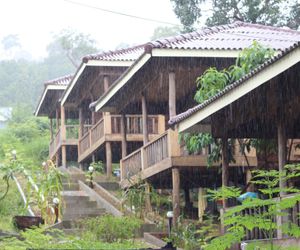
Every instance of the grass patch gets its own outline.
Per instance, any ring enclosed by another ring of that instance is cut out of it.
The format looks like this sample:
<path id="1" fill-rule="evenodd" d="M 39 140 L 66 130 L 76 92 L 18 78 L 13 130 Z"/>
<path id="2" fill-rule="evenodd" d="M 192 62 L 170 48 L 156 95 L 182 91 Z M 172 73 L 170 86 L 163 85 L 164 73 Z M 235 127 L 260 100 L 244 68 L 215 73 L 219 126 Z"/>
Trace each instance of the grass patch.
<path id="1" fill-rule="evenodd" d="M 18 215 L 22 215 L 26 214 L 26 211 L 24 207 L 24 204 L 21 197 L 16 185 L 14 181 L 10 181 L 10 188 L 8 193 L 4 200 L 3 199 L 0 203 L 0 229 L 4 231 L 15 231 L 14 226 L 12 220 L 13 216 Z M 0 188 L 1 193 L 6 187 L 5 183 L 2 181 L 2 177 L 1 175 Z"/>

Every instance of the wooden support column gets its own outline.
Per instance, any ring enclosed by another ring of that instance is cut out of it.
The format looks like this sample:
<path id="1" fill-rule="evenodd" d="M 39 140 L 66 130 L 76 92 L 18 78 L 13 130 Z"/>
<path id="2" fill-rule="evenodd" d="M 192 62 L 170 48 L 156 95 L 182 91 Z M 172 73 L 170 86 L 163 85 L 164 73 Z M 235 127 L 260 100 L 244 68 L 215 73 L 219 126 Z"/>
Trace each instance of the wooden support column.
<path id="1" fill-rule="evenodd" d="M 176 115 L 176 89 L 175 74 L 174 72 L 170 72 L 169 75 L 169 118 L 170 118 Z"/>
<path id="2" fill-rule="evenodd" d="M 67 160 L 66 149 L 66 145 L 62 145 L 62 165 L 63 167 L 67 167 Z"/>
<path id="3" fill-rule="evenodd" d="M 246 180 L 247 190 L 248 192 L 252 192 L 254 191 L 253 186 L 253 184 L 251 184 L 252 174 L 251 175 L 251 171 L 248 167 L 246 170 Z"/>
<path id="4" fill-rule="evenodd" d="M 228 140 L 225 136 L 223 139 L 222 137 L 222 187 L 227 187 L 229 183 L 228 182 L 229 177 L 228 170 L 229 166 L 228 151 Z M 223 208 L 225 209 L 227 206 L 227 202 L 224 198 L 223 203 Z"/>
<path id="5" fill-rule="evenodd" d="M 66 140 L 66 135 L 65 118 L 65 110 L 64 106 L 61 106 L 61 140 L 64 141 Z M 61 147 L 62 153 L 61 152 L 62 161 L 62 166 L 65 167 L 67 166 L 66 151 L 66 145 L 62 145 L 62 149 Z"/>
<path id="6" fill-rule="evenodd" d="M 82 138 L 84 131 L 84 124 L 83 109 L 81 108 L 79 108 L 79 134 L 78 132 L 79 136 L 79 139 Z"/>
<path id="7" fill-rule="evenodd" d="M 104 86 L 103 84 L 104 88 L 104 93 L 108 91 L 109 85 L 109 78 L 106 74 L 104 77 Z"/>
<path id="8" fill-rule="evenodd" d="M 175 167 L 175 168 L 172 169 L 172 182 L 173 188 L 172 192 L 173 212 L 173 226 L 175 226 L 176 227 L 178 219 L 180 215 L 180 173 L 179 169 Z"/>
<path id="9" fill-rule="evenodd" d="M 52 140 L 54 136 L 53 129 L 53 122 L 51 117 L 50 119 L 50 136 L 51 140 Z"/>
<path id="10" fill-rule="evenodd" d="M 278 169 L 281 174 L 284 170 L 284 166 L 286 165 L 287 153 L 287 138 L 284 124 L 281 120 L 280 122 L 279 120 L 277 128 L 278 136 Z M 280 190 L 281 188 L 280 194 L 281 196 L 285 194 L 286 192 L 283 190 L 281 189 L 285 189 L 287 186 L 287 184 L 285 180 L 284 181 L 282 177 L 280 177 L 279 184 Z"/>
<path id="11" fill-rule="evenodd" d="M 121 125 L 120 123 L 121 129 L 121 133 L 122 139 L 121 144 L 122 154 L 122 158 L 125 158 L 127 155 L 127 149 L 126 132 L 126 121 L 125 121 L 126 119 L 125 114 L 122 113 L 121 116 Z"/>
<path id="12" fill-rule="evenodd" d="M 65 110 L 64 106 L 61 106 L 61 139 L 64 140 L 66 139 L 66 134 L 65 119 Z"/>
<path id="13" fill-rule="evenodd" d="M 59 122 L 59 108 L 56 108 L 56 130 L 58 131 L 60 125 Z"/>
<path id="14" fill-rule="evenodd" d="M 143 141 L 144 145 L 148 143 L 149 139 L 148 130 L 148 120 L 147 122 L 148 118 L 147 107 L 145 94 L 142 94 L 142 99 L 141 97 L 142 103 L 142 115 L 143 131 Z"/>
<path id="15" fill-rule="evenodd" d="M 105 143 L 106 153 L 106 165 L 107 177 L 111 177 L 112 173 L 112 157 L 111 142 L 107 142 Z"/>
<path id="16" fill-rule="evenodd" d="M 277 127 L 278 139 L 278 167 L 279 173 L 283 173 L 284 169 L 285 164 L 286 166 L 287 152 L 287 139 L 284 122 L 281 119 L 278 123 Z M 287 216 L 279 216 L 281 215 L 277 216 L 277 236 L 278 240 L 283 238 L 283 234 L 281 229 L 282 225 L 288 221 L 288 220 Z M 279 199 L 283 199 L 281 198 L 285 193 L 286 195 L 286 191 L 284 190 L 287 186 L 287 184 L 285 180 L 280 175 L 279 180 L 280 195 Z M 280 211 L 283 212 L 287 212 L 285 209 L 284 211 Z"/>

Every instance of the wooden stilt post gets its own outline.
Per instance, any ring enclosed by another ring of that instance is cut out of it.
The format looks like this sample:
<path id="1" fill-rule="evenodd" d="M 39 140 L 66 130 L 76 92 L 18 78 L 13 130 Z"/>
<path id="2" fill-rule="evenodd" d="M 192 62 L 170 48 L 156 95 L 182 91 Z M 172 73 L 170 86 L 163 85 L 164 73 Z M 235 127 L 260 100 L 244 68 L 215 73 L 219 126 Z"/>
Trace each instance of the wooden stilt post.
<path id="1" fill-rule="evenodd" d="M 105 143 L 106 151 L 106 166 L 107 176 L 108 178 L 111 177 L 112 173 L 112 155 L 111 146 L 111 142 L 107 142 Z"/>
<path id="2" fill-rule="evenodd" d="M 56 167 L 59 167 L 60 162 L 59 153 L 56 153 L 55 157 L 55 161 Z"/>
<path id="3" fill-rule="evenodd" d="M 287 153 L 287 138 L 284 123 L 281 119 L 277 124 L 278 142 L 278 169 L 280 174 L 284 172 L 284 166 L 286 165 Z M 282 230 L 281 228 L 283 223 L 284 223 L 288 220 L 287 216 L 279 216 L 281 215 L 277 216 L 277 238 L 282 240 L 283 236 Z M 287 184 L 285 180 L 280 175 L 279 179 L 280 196 L 279 199 L 285 194 L 286 194 L 286 191 L 284 190 L 287 186 Z"/>
<path id="4" fill-rule="evenodd" d="M 61 106 L 61 136 L 60 140 L 63 141 L 67 140 L 66 139 L 66 135 L 65 118 L 65 110 L 64 106 Z M 66 149 L 66 145 L 62 145 L 62 149 L 61 147 L 62 153 L 61 152 L 62 161 L 62 165 L 63 167 L 67 167 L 67 162 Z"/>
<path id="5" fill-rule="evenodd" d="M 225 138 L 222 138 L 222 187 L 227 187 L 228 185 L 228 180 L 229 176 L 228 171 L 229 164 L 228 153 L 228 141 L 227 137 L 223 137 Z M 223 208 L 225 209 L 227 206 L 227 202 L 224 198 L 223 200 Z"/>
<path id="6" fill-rule="evenodd" d="M 122 158 L 125 158 L 127 155 L 127 149 L 126 132 L 126 121 L 125 121 L 126 119 L 125 114 L 122 113 L 121 116 L 121 133 L 122 139 L 121 144 L 122 154 Z"/>
<path id="7" fill-rule="evenodd" d="M 109 78 L 106 74 L 104 77 L 104 86 L 103 84 L 104 88 L 104 93 L 107 92 L 107 91 L 109 87 Z"/>
<path id="8" fill-rule="evenodd" d="M 62 145 L 62 165 L 63 167 L 67 167 L 67 160 L 66 149 L 66 145 Z"/>
<path id="9" fill-rule="evenodd" d="M 84 130 L 84 124 L 83 109 L 81 108 L 79 108 L 79 130 L 78 135 L 79 133 L 79 139 L 83 136 Z"/>
<path id="10" fill-rule="evenodd" d="M 50 119 L 50 137 L 52 141 L 54 136 L 53 129 L 53 122 L 51 117 Z"/>
<path id="11" fill-rule="evenodd" d="M 173 198 L 172 196 L 173 206 L 173 226 L 175 226 L 176 227 L 178 219 L 180 215 L 180 173 L 179 169 L 175 167 L 175 168 L 172 169 L 172 182 L 173 188 L 172 192 Z"/>
<path id="12" fill-rule="evenodd" d="M 59 122 L 59 108 L 56 108 L 56 130 L 58 131 L 60 125 Z"/>
<path id="13" fill-rule="evenodd" d="M 148 118 L 147 107 L 145 94 L 142 94 L 142 99 L 141 97 L 142 103 L 142 114 L 143 130 L 143 141 L 144 145 L 148 143 L 149 139 L 148 130 L 148 120 L 147 122 Z"/>
<path id="14" fill-rule="evenodd" d="M 169 75 L 169 116 L 170 118 L 176 115 L 176 89 L 175 74 L 174 72 L 170 72 Z"/>
<path id="15" fill-rule="evenodd" d="M 278 124 L 278 165 L 279 171 L 281 174 L 284 170 L 284 166 L 286 165 L 287 153 L 287 140 L 284 123 L 281 120 Z M 281 190 L 280 193 L 281 196 L 285 194 L 286 192 L 282 189 L 284 189 L 287 187 L 287 183 L 280 177 L 279 186 Z"/>

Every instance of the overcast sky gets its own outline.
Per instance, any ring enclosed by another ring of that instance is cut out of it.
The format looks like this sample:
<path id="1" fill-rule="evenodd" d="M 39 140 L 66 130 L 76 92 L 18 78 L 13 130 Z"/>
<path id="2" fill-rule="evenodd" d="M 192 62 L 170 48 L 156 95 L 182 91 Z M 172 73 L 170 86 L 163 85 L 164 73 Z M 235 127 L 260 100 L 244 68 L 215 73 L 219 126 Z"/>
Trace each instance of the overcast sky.
<path id="1" fill-rule="evenodd" d="M 51 40 L 52 35 L 65 28 L 72 28 L 82 32 L 90 34 L 98 43 L 98 47 L 106 50 L 113 49 L 121 43 L 132 44 L 142 43 L 148 41 L 156 26 L 167 26 L 164 24 L 156 23 L 104 12 L 97 9 L 97 7 L 136 16 L 159 20 L 170 23 L 178 24 L 180 23 L 173 12 L 170 0 L 6 0 L 8 1 L 0 0 L 0 21 L 1 25 L 0 34 L 0 41 L 5 36 L 11 34 L 18 34 L 22 45 L 23 49 L 29 51 L 35 59 L 46 55 L 45 47 Z M 73 2 L 82 3 L 86 5 L 94 6 L 95 8 L 86 7 L 72 3 Z"/>

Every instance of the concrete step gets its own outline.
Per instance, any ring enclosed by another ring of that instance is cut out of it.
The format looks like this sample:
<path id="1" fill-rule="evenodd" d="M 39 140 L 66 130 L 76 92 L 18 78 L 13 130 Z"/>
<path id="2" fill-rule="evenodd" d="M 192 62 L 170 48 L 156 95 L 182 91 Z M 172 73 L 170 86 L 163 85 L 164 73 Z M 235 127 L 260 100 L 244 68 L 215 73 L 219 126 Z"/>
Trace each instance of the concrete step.
<path id="1" fill-rule="evenodd" d="M 66 191 L 79 191 L 79 186 L 78 182 L 71 182 L 69 183 L 63 183 L 63 190 Z"/>
<path id="2" fill-rule="evenodd" d="M 97 203 L 96 201 L 92 201 L 88 200 L 89 201 L 83 200 L 79 200 L 79 201 L 75 203 L 75 202 L 71 201 L 73 202 L 68 202 L 64 204 L 63 209 L 71 209 L 75 207 L 78 208 L 83 208 L 81 209 L 90 208 L 97 208 Z"/>
<path id="3" fill-rule="evenodd" d="M 102 209 L 97 207 L 89 208 L 85 208 L 83 209 L 79 207 L 74 207 L 72 208 L 71 208 L 64 210 L 63 215 L 70 214 L 98 214 L 96 213 L 101 214 L 105 213 L 105 209 Z"/>
<path id="4" fill-rule="evenodd" d="M 68 214 L 63 216 L 63 219 L 66 220 L 76 220 L 84 218 L 88 218 L 97 217 L 104 215 L 104 213 L 102 214 L 95 213 L 91 213 L 89 214 Z"/>

